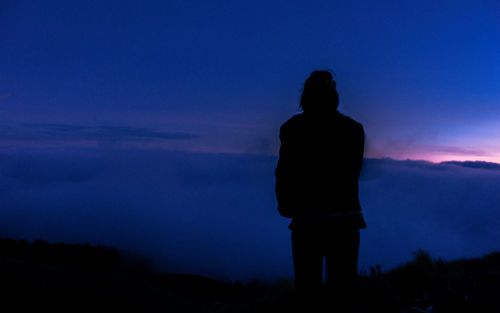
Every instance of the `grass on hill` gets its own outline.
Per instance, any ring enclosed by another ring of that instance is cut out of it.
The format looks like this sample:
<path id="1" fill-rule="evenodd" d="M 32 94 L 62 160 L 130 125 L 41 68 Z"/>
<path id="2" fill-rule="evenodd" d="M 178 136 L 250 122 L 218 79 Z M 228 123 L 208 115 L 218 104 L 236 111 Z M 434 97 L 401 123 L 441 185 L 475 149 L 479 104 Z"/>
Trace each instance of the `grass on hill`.
<path id="1" fill-rule="evenodd" d="M 255 281 L 247 284 L 222 282 L 210 278 L 186 274 L 154 274 L 144 266 L 131 266 L 125 264 L 117 250 L 108 247 L 84 245 L 52 244 L 42 241 L 27 242 L 23 240 L 0 239 L 0 312 L 34 312 L 47 310 L 51 312 L 289 312 L 294 310 L 296 296 L 292 280 L 284 279 L 272 284 L 266 284 Z M 417 251 L 412 261 L 386 272 L 379 267 L 372 267 L 369 273 L 362 273 L 359 277 L 357 296 L 357 312 L 396 312 L 400 313 L 433 312 L 500 312 L 500 253 L 492 253 L 480 258 L 465 259 L 447 262 L 433 259 L 424 251 Z"/>

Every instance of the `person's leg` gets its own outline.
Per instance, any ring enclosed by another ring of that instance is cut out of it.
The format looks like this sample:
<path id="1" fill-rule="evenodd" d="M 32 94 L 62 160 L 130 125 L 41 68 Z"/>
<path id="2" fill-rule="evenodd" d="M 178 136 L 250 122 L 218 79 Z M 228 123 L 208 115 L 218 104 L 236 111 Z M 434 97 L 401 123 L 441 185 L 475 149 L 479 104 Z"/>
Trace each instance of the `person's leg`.
<path id="1" fill-rule="evenodd" d="M 359 230 L 347 230 L 331 234 L 331 243 L 328 247 L 326 252 L 327 292 L 327 296 L 333 306 L 338 306 L 347 311 L 351 308 L 355 300 L 355 293 L 358 274 L 357 272 L 358 266 L 358 255 L 360 239 Z"/>
<path id="2" fill-rule="evenodd" d="M 322 286 L 323 255 L 321 253 L 320 244 L 316 235 L 308 229 L 294 230 L 292 232 L 292 249 L 295 277 L 295 286 L 299 303 L 300 306 L 313 307 L 317 306 L 318 299 Z"/>

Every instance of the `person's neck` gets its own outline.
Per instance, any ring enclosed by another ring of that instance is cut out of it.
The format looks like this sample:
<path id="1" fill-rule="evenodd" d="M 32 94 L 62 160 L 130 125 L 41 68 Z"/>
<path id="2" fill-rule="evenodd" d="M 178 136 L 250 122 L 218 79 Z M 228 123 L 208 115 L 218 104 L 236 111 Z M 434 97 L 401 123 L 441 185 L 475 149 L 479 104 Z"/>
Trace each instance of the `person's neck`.
<path id="1" fill-rule="evenodd" d="M 333 109 L 334 108 L 330 109 L 317 110 L 309 111 L 305 111 L 303 112 L 309 115 L 320 116 L 333 114 L 337 114 L 341 113 L 336 109 Z"/>

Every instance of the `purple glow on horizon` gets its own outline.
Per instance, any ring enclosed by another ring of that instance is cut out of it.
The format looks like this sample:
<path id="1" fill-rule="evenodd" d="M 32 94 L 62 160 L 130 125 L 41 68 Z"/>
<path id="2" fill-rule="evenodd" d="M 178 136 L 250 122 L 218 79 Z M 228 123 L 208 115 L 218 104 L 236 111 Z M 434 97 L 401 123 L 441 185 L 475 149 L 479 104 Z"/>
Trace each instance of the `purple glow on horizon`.
<path id="1" fill-rule="evenodd" d="M 317 67 L 334 70 L 341 99 L 340 110 L 364 124 L 367 135 L 367 157 L 423 159 L 436 162 L 443 160 L 480 160 L 500 162 L 500 147 L 497 143 L 500 91 L 498 78 L 500 74 L 499 7 L 494 2 L 438 1 L 425 0 L 413 3 L 389 1 L 321 1 L 309 6 L 300 1 L 281 3 L 234 1 L 224 4 L 200 2 L 149 2 L 145 4 L 123 1 L 96 3 L 56 1 L 40 4 L 22 1 L 10 2 L 2 8 L 0 22 L 5 48 L 0 53 L 3 63 L 0 81 L 0 149 L 35 146 L 47 148 L 114 144 L 193 151 L 276 155 L 279 146 L 278 127 L 297 111 L 300 89 L 309 72 Z M 165 131 L 197 134 L 199 138 L 191 141 L 153 140 L 144 137 L 133 141 L 85 141 L 77 138 L 16 138 L 19 128 L 26 123 L 59 124 L 78 126 L 142 127 Z"/>

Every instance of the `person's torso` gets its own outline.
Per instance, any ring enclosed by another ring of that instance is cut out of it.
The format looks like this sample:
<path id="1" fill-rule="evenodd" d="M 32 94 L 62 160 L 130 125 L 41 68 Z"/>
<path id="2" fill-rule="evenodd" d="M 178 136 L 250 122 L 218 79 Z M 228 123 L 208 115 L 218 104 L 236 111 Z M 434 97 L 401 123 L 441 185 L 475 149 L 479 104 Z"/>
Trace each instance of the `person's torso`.
<path id="1" fill-rule="evenodd" d="M 296 203 L 298 207 L 310 213 L 320 212 L 331 213 L 360 210 L 358 195 L 358 174 L 355 160 L 359 158 L 356 148 L 360 140 L 356 122 L 345 116 L 338 113 L 317 115 L 303 113 L 293 117 L 289 121 L 288 129 L 290 156 L 294 173 L 294 183 L 297 188 Z"/>

